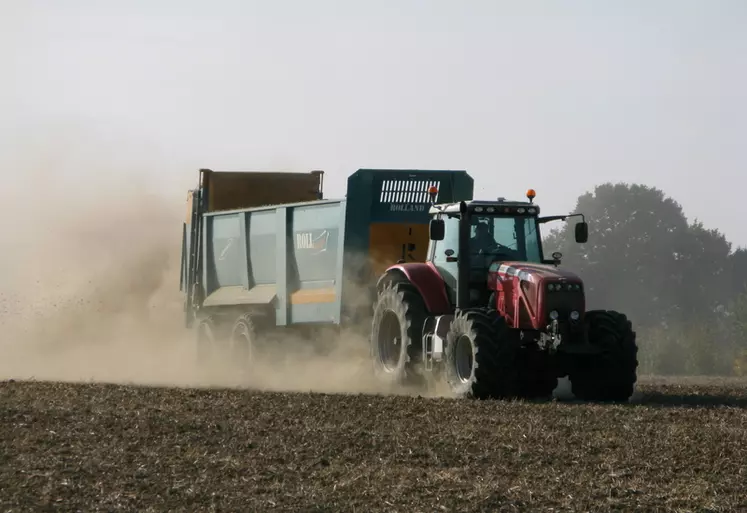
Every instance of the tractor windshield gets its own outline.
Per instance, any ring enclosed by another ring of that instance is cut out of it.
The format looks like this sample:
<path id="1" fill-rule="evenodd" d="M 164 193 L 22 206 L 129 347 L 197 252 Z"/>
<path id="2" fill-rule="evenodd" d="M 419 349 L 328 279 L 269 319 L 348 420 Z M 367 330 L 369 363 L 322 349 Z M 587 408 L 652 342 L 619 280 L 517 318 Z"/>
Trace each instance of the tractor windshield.
<path id="1" fill-rule="evenodd" d="M 473 267 L 488 267 L 493 260 L 514 260 L 541 263 L 541 253 L 539 236 L 535 217 L 521 216 L 514 217 L 490 215 L 472 215 L 470 247 L 470 256 Z"/>

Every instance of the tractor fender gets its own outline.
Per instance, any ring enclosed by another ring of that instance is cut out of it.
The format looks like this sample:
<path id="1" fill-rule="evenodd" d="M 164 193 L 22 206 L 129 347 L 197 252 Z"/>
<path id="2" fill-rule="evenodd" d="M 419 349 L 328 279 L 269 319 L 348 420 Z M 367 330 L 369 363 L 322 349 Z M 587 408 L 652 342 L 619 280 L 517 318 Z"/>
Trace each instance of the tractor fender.
<path id="1" fill-rule="evenodd" d="M 446 291 L 445 282 L 436 268 L 430 263 L 406 263 L 390 266 L 379 279 L 377 283 L 377 291 L 381 289 L 386 282 L 394 282 L 409 281 L 418 291 L 423 299 L 427 309 L 431 315 L 441 315 L 454 313 Z"/>

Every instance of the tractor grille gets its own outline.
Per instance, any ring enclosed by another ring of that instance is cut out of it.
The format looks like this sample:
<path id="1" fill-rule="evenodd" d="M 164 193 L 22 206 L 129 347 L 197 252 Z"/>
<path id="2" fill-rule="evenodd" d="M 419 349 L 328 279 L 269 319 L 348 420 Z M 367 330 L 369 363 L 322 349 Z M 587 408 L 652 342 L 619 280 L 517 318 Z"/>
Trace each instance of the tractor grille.
<path id="1" fill-rule="evenodd" d="M 545 291 L 545 313 L 549 322 L 549 313 L 554 310 L 558 311 L 560 321 L 567 321 L 571 311 L 575 310 L 581 313 L 584 305 L 584 294 L 583 290 L 561 290 L 559 291 Z"/>

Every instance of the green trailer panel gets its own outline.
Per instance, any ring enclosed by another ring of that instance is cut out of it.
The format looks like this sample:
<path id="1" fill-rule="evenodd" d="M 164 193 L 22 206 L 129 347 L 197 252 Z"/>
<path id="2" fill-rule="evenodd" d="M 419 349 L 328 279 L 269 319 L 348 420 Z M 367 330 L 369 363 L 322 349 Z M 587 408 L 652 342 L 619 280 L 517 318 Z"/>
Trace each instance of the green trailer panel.
<path id="1" fill-rule="evenodd" d="M 205 268 L 203 279 L 206 296 L 202 306 L 211 307 L 235 305 L 274 305 L 277 325 L 317 322 L 340 323 L 339 299 L 341 294 L 343 263 L 345 200 L 322 200 L 313 202 L 230 212 L 209 213 L 204 215 L 205 251 Z"/>
<path id="2" fill-rule="evenodd" d="M 473 179 L 464 171 L 379 170 L 361 169 L 349 177 L 346 199 L 318 200 L 224 211 L 199 211 L 200 201 L 191 201 L 194 209 L 191 219 L 198 229 L 186 229 L 183 239 L 182 288 L 186 292 L 187 325 L 191 323 L 190 317 L 200 308 L 245 307 L 264 308 L 273 312 L 277 326 L 313 323 L 341 324 L 344 319 L 356 316 L 355 309 L 370 310 L 365 303 L 361 306 L 361 287 L 373 287 L 378 274 L 399 260 L 420 261 L 425 259 L 428 242 L 428 187 L 438 187 L 438 202 L 448 202 L 472 199 Z M 199 198 L 202 190 L 198 189 L 191 194 Z"/>

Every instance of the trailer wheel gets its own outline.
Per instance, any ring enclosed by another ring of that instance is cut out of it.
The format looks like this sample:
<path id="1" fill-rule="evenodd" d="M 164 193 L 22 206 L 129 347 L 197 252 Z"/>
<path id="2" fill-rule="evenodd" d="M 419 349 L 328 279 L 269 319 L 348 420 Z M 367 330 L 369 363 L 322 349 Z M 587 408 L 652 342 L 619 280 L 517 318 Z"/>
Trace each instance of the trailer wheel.
<path id="1" fill-rule="evenodd" d="M 242 314 L 235 322 L 232 328 L 229 340 L 230 348 L 230 355 L 232 363 L 243 376 L 247 377 L 251 371 L 253 365 L 256 358 L 257 346 L 257 332 L 256 323 L 251 314 Z"/>
<path id="2" fill-rule="evenodd" d="M 216 336 L 216 326 L 212 317 L 204 317 L 206 318 L 198 319 L 194 328 L 197 360 L 199 364 L 207 363 L 212 356 L 217 337 Z"/>
<path id="3" fill-rule="evenodd" d="M 519 382 L 519 341 L 510 330 L 503 317 L 497 312 L 491 309 L 471 309 L 458 312 L 450 326 L 445 343 L 445 377 L 452 391 L 456 396 L 480 399 L 505 399 L 518 397 L 520 393 Z"/>
<path id="4" fill-rule="evenodd" d="M 207 371 L 211 369 L 222 368 L 226 359 L 226 350 L 228 346 L 228 338 L 227 327 L 220 317 L 216 317 L 212 315 L 202 317 L 197 317 L 192 327 L 194 336 L 195 352 L 195 362 L 199 368 Z"/>
<path id="5" fill-rule="evenodd" d="M 576 359 L 569 375 L 573 394 L 579 399 L 584 400 L 607 402 L 625 402 L 632 396 L 637 378 L 637 353 L 636 334 L 632 328 L 632 324 L 625 315 L 614 311 L 595 310 L 585 313 L 585 321 L 588 325 L 589 342 L 602 350 L 601 354 L 590 356 L 581 356 Z"/>
<path id="6" fill-rule="evenodd" d="M 374 311 L 371 336 L 371 349 L 374 371 L 379 379 L 392 384 L 413 384 L 418 380 L 415 368 L 419 359 L 423 325 L 427 315 L 425 305 L 417 290 L 412 284 L 405 282 L 387 283 L 379 294 Z"/>

